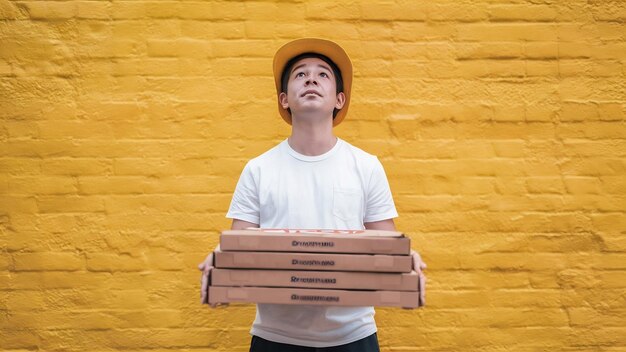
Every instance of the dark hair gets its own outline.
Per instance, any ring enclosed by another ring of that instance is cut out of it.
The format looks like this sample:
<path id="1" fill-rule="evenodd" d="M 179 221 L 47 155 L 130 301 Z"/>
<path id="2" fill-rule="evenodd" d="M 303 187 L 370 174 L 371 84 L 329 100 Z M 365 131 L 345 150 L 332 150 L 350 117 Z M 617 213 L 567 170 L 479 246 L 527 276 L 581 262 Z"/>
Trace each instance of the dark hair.
<path id="1" fill-rule="evenodd" d="M 281 92 L 286 93 L 288 86 L 289 77 L 292 69 L 296 62 L 306 58 L 316 58 L 320 59 L 325 62 L 331 67 L 336 83 L 336 94 L 343 92 L 343 81 L 342 77 L 341 72 L 338 67 L 331 59 L 324 55 L 312 52 L 307 52 L 296 56 L 289 60 L 285 66 L 282 72 L 281 79 Z M 333 117 L 334 119 L 339 110 L 335 108 L 333 112 Z M 290 109 L 287 109 L 289 112 L 291 115 Z"/>

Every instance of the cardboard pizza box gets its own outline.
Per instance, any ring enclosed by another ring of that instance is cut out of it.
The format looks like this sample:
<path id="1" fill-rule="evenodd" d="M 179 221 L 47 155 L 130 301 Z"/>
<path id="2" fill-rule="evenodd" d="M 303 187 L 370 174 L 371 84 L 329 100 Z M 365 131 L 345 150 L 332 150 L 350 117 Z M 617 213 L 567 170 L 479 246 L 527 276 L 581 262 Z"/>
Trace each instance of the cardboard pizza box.
<path id="1" fill-rule="evenodd" d="M 376 306 L 417 308 L 419 301 L 419 291 L 369 291 L 347 290 L 321 289 L 287 288 L 249 287 L 231 287 L 209 286 L 209 304 L 226 303 L 251 303 L 284 304 L 348 306 Z"/>
<path id="2" fill-rule="evenodd" d="M 265 269 L 300 270 L 331 271 L 387 272 L 408 273 L 412 272 L 412 256 L 368 254 L 351 254 L 317 253 L 271 252 L 245 252 L 214 250 L 215 268 Z"/>
<path id="3" fill-rule="evenodd" d="M 347 253 L 386 254 L 401 255 L 408 255 L 410 251 L 410 239 L 399 232 L 391 231 L 367 230 L 310 230 L 276 229 L 250 229 L 241 230 L 227 230 L 222 232 L 220 239 L 220 248 L 224 251 L 275 251 L 298 252 Z"/>
<path id="4" fill-rule="evenodd" d="M 416 272 L 406 273 L 380 273 L 358 272 L 316 271 L 270 270 L 222 269 L 213 269 L 211 283 L 215 286 L 246 286 L 269 287 L 290 287 L 336 289 L 384 290 L 399 291 L 418 291 L 418 276 Z"/>

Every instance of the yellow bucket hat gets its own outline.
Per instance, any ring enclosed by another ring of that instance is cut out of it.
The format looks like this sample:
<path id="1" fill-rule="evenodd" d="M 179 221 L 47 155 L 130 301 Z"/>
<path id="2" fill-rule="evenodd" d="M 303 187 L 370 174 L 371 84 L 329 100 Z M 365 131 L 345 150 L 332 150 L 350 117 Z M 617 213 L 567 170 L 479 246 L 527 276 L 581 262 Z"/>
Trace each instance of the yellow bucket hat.
<path id="1" fill-rule="evenodd" d="M 343 82 L 343 92 L 346 98 L 344 106 L 337 113 L 333 121 L 333 126 L 338 125 L 346 116 L 350 100 L 351 85 L 353 73 L 352 64 L 346 52 L 337 44 L 331 41 L 317 38 L 304 38 L 289 42 L 281 47 L 274 56 L 273 65 L 273 70 L 277 94 L 278 96 L 282 91 L 282 85 L 281 78 L 286 65 L 291 59 L 301 54 L 308 53 L 315 53 L 323 55 L 327 57 L 336 64 L 341 74 Z M 291 125 L 292 121 L 291 115 L 285 108 L 284 110 L 277 100 L 279 113 L 286 122 Z"/>

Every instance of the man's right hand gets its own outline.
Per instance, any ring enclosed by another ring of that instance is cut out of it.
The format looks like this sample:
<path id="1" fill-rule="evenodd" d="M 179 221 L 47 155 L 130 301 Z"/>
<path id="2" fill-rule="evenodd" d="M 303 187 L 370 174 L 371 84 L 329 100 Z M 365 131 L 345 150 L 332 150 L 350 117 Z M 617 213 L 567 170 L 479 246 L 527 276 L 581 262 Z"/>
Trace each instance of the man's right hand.
<path id="1" fill-rule="evenodd" d="M 203 262 L 198 265 L 198 269 L 202 271 L 201 282 L 201 304 L 209 304 L 208 300 L 208 289 L 210 282 L 210 278 L 211 272 L 214 267 L 214 256 L 212 251 L 206 258 Z M 239 230 L 248 228 L 253 227 L 257 229 L 260 225 L 249 222 L 237 219 L 233 219 L 231 227 L 232 230 Z M 228 303 L 220 303 L 218 304 L 211 304 L 209 305 L 213 308 L 223 305 L 227 307 Z M 218 244 L 215 250 L 219 250 L 220 246 Z"/>
<path id="2" fill-rule="evenodd" d="M 208 299 L 208 290 L 210 282 L 210 278 L 211 272 L 214 267 L 214 255 L 212 251 L 206 258 L 203 262 L 198 265 L 198 269 L 202 272 L 201 277 L 201 304 L 209 304 Z M 210 304 L 213 309 L 219 305 L 229 305 L 227 304 Z M 217 251 L 219 249 L 219 245 L 216 248 Z"/>

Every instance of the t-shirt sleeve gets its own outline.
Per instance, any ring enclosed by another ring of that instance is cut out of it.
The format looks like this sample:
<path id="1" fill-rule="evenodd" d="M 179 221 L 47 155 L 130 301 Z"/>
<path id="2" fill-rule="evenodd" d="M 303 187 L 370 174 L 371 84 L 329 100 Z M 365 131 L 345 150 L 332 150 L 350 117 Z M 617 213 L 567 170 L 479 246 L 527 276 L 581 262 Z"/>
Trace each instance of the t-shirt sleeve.
<path id="1" fill-rule="evenodd" d="M 380 221 L 397 217 L 398 216 L 393 199 L 389 184 L 383 167 L 379 160 L 375 158 L 371 177 L 368 186 L 366 209 L 364 218 L 364 222 L 369 222 Z"/>
<path id="2" fill-rule="evenodd" d="M 260 208 L 258 187 L 253 172 L 253 168 L 248 161 L 242 172 L 234 192 L 228 212 L 226 216 L 228 218 L 242 220 L 256 224 L 260 224 Z"/>

